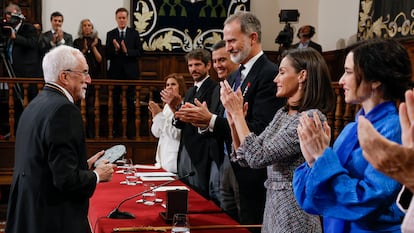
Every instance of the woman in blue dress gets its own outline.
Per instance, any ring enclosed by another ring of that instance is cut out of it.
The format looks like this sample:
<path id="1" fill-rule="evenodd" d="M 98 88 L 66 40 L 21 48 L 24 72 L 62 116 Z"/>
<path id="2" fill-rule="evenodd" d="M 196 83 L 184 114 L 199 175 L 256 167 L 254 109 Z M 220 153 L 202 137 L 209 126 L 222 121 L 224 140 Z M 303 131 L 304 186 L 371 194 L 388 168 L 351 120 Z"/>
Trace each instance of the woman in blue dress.
<path id="1" fill-rule="evenodd" d="M 330 143 L 330 128 L 327 123 L 322 123 L 316 115 L 312 119 L 305 115 L 301 117 L 299 125 L 297 129 L 300 141 L 301 149 L 306 162 L 296 169 L 293 182 L 295 197 L 299 204 L 306 212 L 323 216 L 324 233 L 357 232 L 401 232 L 401 223 L 404 215 L 398 208 L 395 203 L 401 185 L 396 181 L 390 178 L 373 168 L 364 158 L 357 137 L 358 116 L 362 115 L 371 122 L 379 133 L 390 140 L 401 143 L 401 130 L 396 106 L 396 102 L 404 99 L 404 93 L 411 85 L 411 64 L 407 53 L 403 46 L 394 40 L 375 39 L 361 42 L 349 48 L 344 67 L 345 71 L 339 82 L 343 86 L 346 103 L 355 104 L 360 104 L 361 108 L 355 118 L 355 122 L 349 123 L 342 131 L 331 148 Z"/>

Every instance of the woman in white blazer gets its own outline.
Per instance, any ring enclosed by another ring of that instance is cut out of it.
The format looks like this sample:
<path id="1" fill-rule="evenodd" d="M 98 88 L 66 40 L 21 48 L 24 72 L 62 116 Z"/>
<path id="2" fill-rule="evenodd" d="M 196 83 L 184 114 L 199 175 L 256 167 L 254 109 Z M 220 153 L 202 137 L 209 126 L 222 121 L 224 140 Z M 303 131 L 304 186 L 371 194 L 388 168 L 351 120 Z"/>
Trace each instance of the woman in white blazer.
<path id="1" fill-rule="evenodd" d="M 169 105 L 165 103 L 163 109 L 161 109 L 160 105 L 151 100 L 149 103 L 149 109 L 153 117 L 151 129 L 152 134 L 159 139 L 155 159 L 156 163 L 155 166 L 160 167 L 170 172 L 177 173 L 177 160 L 180 141 L 181 134 L 181 130 L 172 125 L 172 121 L 174 114 Z M 180 102 L 186 93 L 186 87 L 184 77 L 176 73 L 165 76 L 164 80 L 166 83 L 165 89 L 161 93 L 161 97 L 169 96 L 172 98 L 179 96 Z"/>

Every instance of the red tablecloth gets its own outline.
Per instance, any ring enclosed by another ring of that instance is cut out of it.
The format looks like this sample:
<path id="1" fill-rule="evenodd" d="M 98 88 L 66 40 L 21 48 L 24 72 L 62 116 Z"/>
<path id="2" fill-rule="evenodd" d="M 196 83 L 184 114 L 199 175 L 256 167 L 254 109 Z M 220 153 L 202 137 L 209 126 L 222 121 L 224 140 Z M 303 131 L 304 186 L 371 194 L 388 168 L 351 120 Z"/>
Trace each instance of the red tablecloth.
<path id="1" fill-rule="evenodd" d="M 114 174 L 112 181 L 98 184 L 94 194 L 90 201 L 89 214 L 88 216 L 92 231 L 95 233 L 101 233 L 112 232 L 113 228 L 120 227 L 145 226 L 170 226 L 159 215 L 160 212 L 165 212 L 166 210 L 159 202 L 151 206 L 145 205 L 141 203 L 136 203 L 136 200 L 143 198 L 139 196 L 122 204 L 119 210 L 131 213 L 135 215 L 135 219 L 111 219 L 106 217 L 122 200 L 146 190 L 149 187 L 142 184 L 134 186 L 122 185 L 119 183 L 126 178 L 124 174 Z M 195 191 L 190 189 L 188 196 L 188 212 L 190 225 L 194 226 L 215 225 L 238 225 L 238 223 L 227 215 L 221 212 L 221 209 L 211 201 L 207 200 Z M 196 230 L 200 233 L 205 232 L 249 232 L 244 229 L 216 229 L 212 230 Z M 163 199 L 165 205 L 165 192 L 157 192 L 157 198 Z M 167 186 L 171 186 L 184 185 L 181 181 L 175 181 Z M 143 184 L 150 183 L 158 185 L 166 181 L 147 181 Z"/>

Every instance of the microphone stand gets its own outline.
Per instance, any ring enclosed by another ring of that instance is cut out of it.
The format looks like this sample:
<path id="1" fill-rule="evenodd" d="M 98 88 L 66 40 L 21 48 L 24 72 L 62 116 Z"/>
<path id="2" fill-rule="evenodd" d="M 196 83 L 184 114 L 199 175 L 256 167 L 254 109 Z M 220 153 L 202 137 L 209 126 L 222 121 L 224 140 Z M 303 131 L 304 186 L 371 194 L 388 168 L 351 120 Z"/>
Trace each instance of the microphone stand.
<path id="1" fill-rule="evenodd" d="M 134 219 L 135 217 L 132 213 L 119 211 L 120 206 L 127 201 L 153 190 L 163 186 L 167 185 L 176 181 L 179 180 L 192 176 L 196 173 L 194 172 L 193 171 L 185 175 L 174 180 L 170 180 L 152 188 L 145 190 L 137 194 L 135 194 L 121 201 L 115 209 L 109 213 L 107 217 L 109 218 L 118 219 Z"/>

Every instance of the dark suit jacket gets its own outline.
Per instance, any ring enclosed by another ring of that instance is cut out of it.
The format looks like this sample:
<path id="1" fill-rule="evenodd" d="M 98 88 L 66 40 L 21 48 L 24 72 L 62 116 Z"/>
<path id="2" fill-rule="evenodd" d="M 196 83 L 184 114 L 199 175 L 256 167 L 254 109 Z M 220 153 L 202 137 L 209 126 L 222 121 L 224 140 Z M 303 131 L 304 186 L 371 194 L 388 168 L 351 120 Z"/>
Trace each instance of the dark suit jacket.
<path id="1" fill-rule="evenodd" d="M 42 57 L 51 49 L 53 48 L 50 42 L 51 42 L 53 38 L 53 34 L 51 30 L 48 31 L 43 33 L 42 33 L 39 38 L 39 44 L 41 51 Z M 71 34 L 64 32 L 63 34 L 63 38 L 65 41 L 65 45 L 72 46 L 73 46 L 73 39 Z"/>
<path id="2" fill-rule="evenodd" d="M 277 65 L 273 63 L 263 54 L 255 62 L 241 86 L 242 93 L 244 93 L 244 101 L 248 103 L 248 110 L 246 119 L 249 129 L 257 135 L 261 133 L 273 118 L 276 111 L 285 104 L 285 99 L 276 98 L 276 85 L 273 81 L 279 71 Z M 231 163 L 239 185 L 241 210 L 240 222 L 243 224 L 257 224 L 262 222 L 265 201 L 266 191 L 264 187 L 264 183 L 267 178 L 266 169 L 253 169 L 246 167 L 242 167 L 237 163 Z M 218 105 L 217 117 L 213 132 L 216 136 L 215 137 L 223 141 L 226 141 L 227 145 L 231 144 L 231 139 L 230 130 L 227 119 L 223 118 L 224 108 L 220 102 Z M 235 76 L 237 75 L 237 71 L 231 74 L 227 79 L 230 85 L 233 85 Z M 218 145 L 225 145 L 221 142 L 218 142 Z"/>
<path id="3" fill-rule="evenodd" d="M 179 151 L 179 157 L 185 144 L 186 151 L 187 150 L 192 162 L 196 168 L 199 179 L 199 185 L 200 189 L 195 188 L 198 192 L 208 198 L 208 184 L 210 173 L 210 168 L 211 160 L 209 151 L 211 141 L 206 139 L 204 136 L 198 133 L 198 128 L 188 123 L 178 121 L 173 124 L 178 128 L 182 128 L 181 137 Z M 203 83 L 197 92 L 193 96 L 192 91 L 194 87 L 188 89 L 184 98 L 184 102 L 189 102 L 194 103 L 194 98 L 196 98 L 201 102 L 206 102 L 208 107 L 211 103 L 212 93 L 217 84 L 215 81 L 208 77 Z"/>
<path id="4" fill-rule="evenodd" d="M 202 142 L 202 136 L 198 132 L 198 128 L 188 123 L 185 123 L 177 126 L 182 129 L 181 133 L 182 137 L 182 141 L 184 144 L 191 157 L 192 161 L 196 164 L 203 158 L 205 153 L 204 148 L 206 147 L 201 146 Z M 209 78 L 204 81 L 202 85 L 194 96 L 191 96 L 191 91 L 194 87 L 190 88 L 186 94 L 184 98 L 184 102 L 189 102 L 194 103 L 194 99 L 197 98 L 201 102 L 206 101 L 208 107 L 211 103 L 212 93 L 217 84 L 213 79 Z"/>
<path id="5" fill-rule="evenodd" d="M 126 54 L 121 51 L 116 52 L 113 43 L 113 39 L 117 40 L 119 44 L 121 44 L 121 40 L 119 36 L 119 32 L 118 28 L 113 29 L 107 33 L 106 42 L 106 57 L 110 62 L 108 72 L 108 76 L 114 79 L 129 80 L 138 79 L 139 75 L 139 69 L 137 60 L 142 54 L 142 47 L 139 34 L 138 32 L 128 27 L 126 30 L 125 40 L 124 38 L 128 53 Z"/>
<path id="6" fill-rule="evenodd" d="M 86 37 L 82 38 L 78 38 L 74 40 L 74 47 L 82 51 L 84 47 L 84 40 L 88 41 L 87 42 L 87 45 L 89 49 L 84 54 L 86 60 L 89 67 L 89 74 L 90 74 L 92 78 L 100 78 L 104 77 L 102 65 L 103 65 L 103 61 L 99 62 L 97 61 L 93 52 L 91 49 L 94 38 L 89 37 Z M 102 44 L 101 39 L 98 38 L 98 42 L 96 46 L 96 48 L 103 57 L 104 53 Z"/>
<path id="7" fill-rule="evenodd" d="M 20 119 L 16 136 L 15 166 L 10 193 L 7 220 L 6 232 L 10 233 L 25 232 L 37 233 L 54 232 L 66 233 L 81 232 L 88 232 L 89 226 L 87 218 L 89 200 L 95 189 L 97 180 L 93 171 L 88 170 L 86 153 L 85 138 L 80 111 L 76 105 L 70 102 L 56 86 L 49 87 L 48 83 L 43 90 L 25 109 Z"/>
<path id="8" fill-rule="evenodd" d="M 232 142 L 231 131 L 226 118 L 224 118 L 224 107 L 221 102 L 220 97 L 220 87 L 219 85 L 213 90 L 211 104 L 207 106 L 209 106 L 209 111 L 212 113 L 217 115 L 214 130 L 213 128 L 213 133 L 208 132 L 204 134 L 205 137 L 215 141 L 215 143 L 210 143 L 211 147 L 209 150 L 211 152 L 210 157 L 213 159 L 219 168 L 223 162 L 224 156 L 225 156 L 224 151 L 224 143 L 226 143 L 227 153 L 229 155 L 231 151 L 231 146 Z M 217 127 L 218 124 L 221 127 Z"/>
<path id="9" fill-rule="evenodd" d="M 317 43 L 313 42 L 314 41 L 309 41 L 309 43 L 308 47 L 310 47 L 316 50 L 320 53 L 322 53 L 322 46 Z M 298 48 L 299 44 L 300 43 L 295 43 L 297 44 L 292 45 L 292 48 Z"/>
<path id="10" fill-rule="evenodd" d="M 18 31 L 17 30 L 16 38 L 13 42 L 12 57 L 13 62 L 12 66 L 15 73 L 16 77 L 42 77 L 41 66 L 41 60 L 39 52 L 38 39 L 37 32 L 34 26 L 28 23 L 22 23 Z"/>

